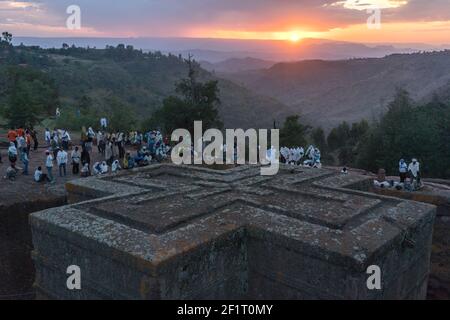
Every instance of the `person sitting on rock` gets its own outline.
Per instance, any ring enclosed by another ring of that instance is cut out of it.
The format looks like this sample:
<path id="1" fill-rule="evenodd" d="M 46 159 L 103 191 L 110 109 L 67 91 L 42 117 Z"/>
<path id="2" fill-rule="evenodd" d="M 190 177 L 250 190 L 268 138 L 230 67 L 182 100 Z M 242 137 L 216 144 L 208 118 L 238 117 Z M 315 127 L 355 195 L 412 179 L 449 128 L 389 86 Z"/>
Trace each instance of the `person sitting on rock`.
<path id="1" fill-rule="evenodd" d="M 81 171 L 81 177 L 86 177 L 90 176 L 90 171 L 89 164 L 87 163 L 85 163 L 82 168 Z"/>
<path id="2" fill-rule="evenodd" d="M 310 145 L 305 153 L 309 160 L 305 160 L 303 164 L 305 165 L 303 166 L 308 166 L 316 168 L 321 168 L 321 155 L 320 150 L 312 145 Z"/>
<path id="3" fill-rule="evenodd" d="M 314 153 L 313 166 L 314 168 L 318 168 L 320 169 L 322 167 L 321 162 L 321 153 L 319 149 L 317 148 L 315 148 Z"/>
<path id="4" fill-rule="evenodd" d="M 100 175 L 101 173 L 101 164 L 100 162 L 96 162 L 95 164 L 94 162 L 93 169 L 93 174 L 96 175 Z"/>
<path id="5" fill-rule="evenodd" d="M 107 165 L 106 161 L 103 161 L 101 164 L 101 174 L 107 174 L 109 170 L 109 166 Z"/>
<path id="6" fill-rule="evenodd" d="M 167 146 L 164 144 L 160 144 L 160 146 L 156 149 L 155 153 L 155 157 L 156 161 L 161 162 L 165 160 L 167 158 L 168 150 Z M 153 158 L 150 155 L 149 159 L 150 158 L 149 162 L 151 162 Z"/>
<path id="7" fill-rule="evenodd" d="M 112 173 L 116 173 L 118 171 L 122 169 L 118 160 L 115 160 L 112 165 Z"/>
<path id="8" fill-rule="evenodd" d="M 17 170 L 12 164 L 7 168 L 5 177 L 3 178 L 10 180 L 10 181 L 14 181 L 16 177 L 17 173 Z"/>
<path id="9" fill-rule="evenodd" d="M 126 169 L 131 169 L 135 167 L 135 163 L 134 159 L 131 155 L 130 152 L 126 152 L 126 154 L 123 161 L 123 168 Z"/>
<path id="10" fill-rule="evenodd" d="M 108 169 L 109 167 L 106 162 L 107 161 L 102 161 L 104 162 L 96 162 L 93 167 L 93 171 L 94 175 L 100 175 L 108 173 Z"/>
<path id="11" fill-rule="evenodd" d="M 147 163 L 146 162 L 146 156 L 148 156 L 150 154 L 146 146 L 144 146 L 139 150 L 138 149 L 137 154 L 135 158 L 134 157 L 134 162 L 139 166 L 144 166 L 149 164 Z"/>
<path id="12" fill-rule="evenodd" d="M 375 187 L 384 188 L 388 188 L 391 186 L 389 182 L 386 181 L 386 171 L 383 169 L 379 169 L 378 173 L 377 178 L 378 179 L 374 180 L 374 185 Z"/>
<path id="13" fill-rule="evenodd" d="M 34 175 L 34 181 L 38 183 L 40 183 L 50 181 L 50 180 L 47 176 L 47 175 L 43 173 L 42 168 L 43 167 L 38 167 L 35 172 Z"/>

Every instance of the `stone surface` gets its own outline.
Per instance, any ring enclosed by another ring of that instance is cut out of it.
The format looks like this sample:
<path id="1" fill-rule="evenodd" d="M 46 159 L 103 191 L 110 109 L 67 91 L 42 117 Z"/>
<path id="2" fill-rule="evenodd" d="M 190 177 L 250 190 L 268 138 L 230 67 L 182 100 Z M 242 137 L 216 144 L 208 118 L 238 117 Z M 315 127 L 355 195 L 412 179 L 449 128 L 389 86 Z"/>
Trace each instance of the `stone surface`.
<path id="1" fill-rule="evenodd" d="M 31 259 L 32 245 L 31 232 L 28 222 L 28 218 L 30 213 L 65 204 L 65 197 L 60 195 L 49 192 L 40 192 L 33 194 L 27 190 L 22 190 L 12 199 L 8 196 L 0 199 L 0 300 L 5 300 L 34 299 L 33 283 L 34 279 L 34 266 Z"/>
<path id="2" fill-rule="evenodd" d="M 435 299 L 444 300 L 450 300 L 450 232 L 449 234 L 450 226 L 450 217 L 444 216 L 437 216 L 436 218 L 433 235 L 433 242 L 431 260 L 431 269 L 428 293 L 428 299 L 437 300 Z"/>
<path id="3" fill-rule="evenodd" d="M 271 177 L 260 176 L 260 168 L 243 166 L 221 171 L 165 164 L 105 177 L 76 180 L 66 185 L 70 205 L 36 213 L 31 216 L 36 272 L 36 287 L 39 298 L 78 299 L 307 299 L 424 299 L 426 294 L 435 206 L 365 192 L 372 181 L 366 177 L 357 175 L 342 175 L 334 171 L 283 167 L 278 175 Z M 81 268 L 82 290 L 71 291 L 66 288 L 66 268 L 76 264 Z M 368 290 L 366 269 L 369 265 L 378 265 L 382 271 L 382 290 Z"/>
<path id="4" fill-rule="evenodd" d="M 445 185 L 439 185 L 432 183 L 426 183 L 425 187 L 422 190 L 413 192 L 405 191 L 401 191 L 393 189 L 373 188 L 369 188 L 372 192 L 383 195 L 396 197 L 409 200 L 431 204 L 437 206 L 437 216 L 446 216 L 450 217 L 450 187 L 446 187 Z"/>

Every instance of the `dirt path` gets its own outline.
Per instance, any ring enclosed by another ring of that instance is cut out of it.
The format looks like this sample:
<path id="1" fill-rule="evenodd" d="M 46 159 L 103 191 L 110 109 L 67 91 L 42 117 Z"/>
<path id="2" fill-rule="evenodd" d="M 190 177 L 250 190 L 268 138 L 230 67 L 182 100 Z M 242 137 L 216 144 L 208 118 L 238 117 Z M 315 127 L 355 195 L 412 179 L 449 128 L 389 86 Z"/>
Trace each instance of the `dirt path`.
<path id="1" fill-rule="evenodd" d="M 33 177 L 36 167 L 43 166 L 45 171 L 46 148 L 40 148 L 36 151 L 30 151 L 29 175 L 25 176 L 19 173 L 15 181 L 7 180 L 3 178 L 9 165 L 6 148 L 0 148 L 3 162 L 0 166 L 0 291 L 0 300 L 9 299 L 34 299 L 34 292 L 32 286 L 34 279 L 34 266 L 31 257 L 32 248 L 31 231 L 28 225 L 28 217 L 30 213 L 50 207 L 59 206 L 65 204 L 65 193 L 64 186 L 66 182 L 80 177 L 72 175 L 70 164 L 67 168 L 67 177 L 59 177 L 56 166 L 53 170 L 53 174 L 56 180 L 55 184 L 45 183 L 35 183 Z M 91 154 L 91 163 L 104 160 L 95 147 Z M 17 167 L 22 167 L 22 163 L 18 160 Z"/>
<path id="2" fill-rule="evenodd" d="M 72 168 L 70 164 L 67 165 L 67 177 L 60 177 L 58 173 L 58 169 L 55 163 L 53 170 L 53 175 L 56 180 L 54 184 L 45 184 L 33 182 L 34 172 L 40 165 L 43 169 L 43 172 L 46 173 L 45 164 L 46 155 L 45 154 L 46 148 L 40 148 L 35 151 L 30 151 L 29 162 L 29 175 L 27 176 L 22 175 L 22 171 L 19 172 L 15 181 L 11 181 L 4 178 L 6 171 L 9 166 L 9 161 L 7 157 L 7 150 L 0 148 L 2 156 L 3 163 L 0 164 L 0 204 L 17 203 L 15 202 L 26 201 L 37 196 L 40 197 L 48 193 L 64 194 L 64 184 L 71 180 L 79 178 L 79 175 L 72 175 Z M 103 161 L 103 158 L 97 151 L 94 147 L 91 156 L 91 165 L 98 161 Z M 23 164 L 18 160 L 15 167 L 23 168 Z M 69 158 L 71 151 L 69 151 Z"/>

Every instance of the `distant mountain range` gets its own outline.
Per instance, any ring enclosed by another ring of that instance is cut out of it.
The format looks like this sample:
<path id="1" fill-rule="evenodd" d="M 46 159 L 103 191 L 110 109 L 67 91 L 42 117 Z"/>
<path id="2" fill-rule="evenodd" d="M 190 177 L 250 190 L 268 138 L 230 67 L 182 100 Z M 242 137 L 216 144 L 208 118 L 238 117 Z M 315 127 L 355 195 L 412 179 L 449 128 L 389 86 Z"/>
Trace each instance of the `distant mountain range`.
<path id="1" fill-rule="evenodd" d="M 206 61 L 200 61 L 200 65 L 206 70 L 213 72 L 226 73 L 233 73 L 247 71 L 262 69 L 266 69 L 271 67 L 276 64 L 276 62 L 259 59 L 249 57 L 241 59 L 237 58 L 227 59 L 227 60 L 215 63 L 211 63 Z"/>
<path id="2" fill-rule="evenodd" d="M 65 43 L 78 46 L 103 48 L 108 45 L 113 46 L 123 43 L 145 51 L 158 51 L 185 56 L 192 54 L 205 70 L 212 71 L 203 73 L 204 78 L 218 79 L 221 90 L 222 107 L 220 111 L 227 127 L 270 127 L 275 119 L 279 123 L 288 115 L 301 114 L 308 123 L 329 129 L 342 121 L 358 121 L 364 118 L 370 120 L 377 119 L 385 110 L 397 87 L 401 87 L 409 91 L 416 100 L 425 101 L 435 93 L 445 98 L 450 98 L 450 51 L 440 51 L 424 53 L 416 52 L 443 49 L 421 44 L 395 45 L 368 45 L 307 38 L 297 43 L 281 41 L 166 38 L 128 38 L 124 39 L 102 38 L 27 38 L 15 37 L 15 44 L 37 45 L 45 48 L 60 47 Z M 173 92 L 173 84 L 186 72 L 179 59 L 174 65 L 159 62 L 145 63 L 141 62 L 117 64 L 110 61 L 75 61 L 78 66 L 64 62 L 63 57 L 51 57 L 58 62 L 52 73 L 59 81 L 62 92 L 67 91 L 64 96 L 70 102 L 71 95 L 68 91 L 80 85 L 80 80 L 85 79 L 83 90 L 95 97 L 114 87 L 119 95 L 123 87 L 130 88 L 120 97 L 147 115 L 160 105 L 163 98 Z"/>
<path id="3" fill-rule="evenodd" d="M 229 79 L 257 93 L 275 98 L 291 108 L 291 113 L 301 113 L 312 125 L 320 125 L 328 129 L 343 121 L 358 121 L 364 118 L 368 120 L 375 120 L 386 110 L 386 106 L 391 100 L 397 88 L 403 88 L 410 92 L 412 97 L 418 101 L 428 101 L 436 93 L 445 99 L 450 98 L 450 51 L 426 53 L 406 54 L 396 54 L 381 58 L 354 59 L 337 61 L 311 60 L 292 63 L 279 63 L 268 69 L 230 73 L 222 73 L 218 75 Z"/>
<path id="4" fill-rule="evenodd" d="M 36 45 L 45 48 L 60 48 L 63 43 L 84 47 L 90 47 L 103 48 L 109 45 L 115 46 L 119 44 L 126 44 L 145 51 L 158 51 L 186 56 L 192 53 L 197 61 L 204 61 L 215 63 L 230 59 L 237 58 L 241 59 L 249 57 L 264 60 L 281 62 L 311 59 L 338 60 L 342 59 L 368 57 L 381 57 L 395 53 L 409 53 L 421 50 L 434 50 L 443 48 L 420 44 L 404 44 L 400 45 L 384 44 L 365 44 L 319 39 L 304 39 L 295 43 L 289 41 L 273 40 L 251 40 L 217 39 L 181 38 L 48 38 L 14 37 L 14 44 Z"/>

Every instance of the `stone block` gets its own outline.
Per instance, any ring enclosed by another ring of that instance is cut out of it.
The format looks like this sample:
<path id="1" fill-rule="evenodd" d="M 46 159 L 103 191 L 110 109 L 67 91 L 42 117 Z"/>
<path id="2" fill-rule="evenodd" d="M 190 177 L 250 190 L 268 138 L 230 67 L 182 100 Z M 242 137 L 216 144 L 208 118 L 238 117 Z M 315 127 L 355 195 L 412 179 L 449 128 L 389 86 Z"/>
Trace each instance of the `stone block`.
<path id="1" fill-rule="evenodd" d="M 37 270 L 36 287 L 41 298 L 62 299 L 354 299 L 424 299 L 429 270 L 432 231 L 436 208 L 430 205 L 367 192 L 368 178 L 355 174 L 343 175 L 327 169 L 318 169 L 282 167 L 278 175 L 272 177 L 262 176 L 258 167 L 242 166 L 220 171 L 200 167 L 163 164 L 113 175 L 72 181 L 67 186 L 70 205 L 35 213 L 30 218 L 35 249 L 33 255 Z M 81 267 L 82 290 L 68 290 L 66 269 L 70 264 Z M 382 290 L 368 290 L 366 283 L 369 276 L 366 271 L 369 265 L 378 265 L 382 272 Z"/>

